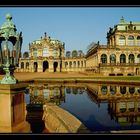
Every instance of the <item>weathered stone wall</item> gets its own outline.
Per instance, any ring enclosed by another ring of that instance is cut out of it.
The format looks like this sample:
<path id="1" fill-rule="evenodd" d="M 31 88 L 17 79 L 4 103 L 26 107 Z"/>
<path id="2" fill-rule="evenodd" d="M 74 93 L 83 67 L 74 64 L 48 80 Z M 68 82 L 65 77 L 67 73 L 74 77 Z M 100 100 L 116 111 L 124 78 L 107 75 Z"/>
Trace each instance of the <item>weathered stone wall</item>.
<path id="1" fill-rule="evenodd" d="M 44 108 L 43 119 L 45 123 L 45 126 L 50 133 L 88 133 L 90 132 L 78 119 L 68 112 L 57 106 L 51 103 L 48 103 L 44 105 Z"/>

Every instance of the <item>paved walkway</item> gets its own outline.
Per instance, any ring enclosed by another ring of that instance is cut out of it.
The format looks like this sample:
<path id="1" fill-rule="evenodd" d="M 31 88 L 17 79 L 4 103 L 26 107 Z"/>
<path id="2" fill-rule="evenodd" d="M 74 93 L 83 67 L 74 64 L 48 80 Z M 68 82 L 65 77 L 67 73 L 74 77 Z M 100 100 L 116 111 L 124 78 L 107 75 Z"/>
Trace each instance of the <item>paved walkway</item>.
<path id="1" fill-rule="evenodd" d="M 39 73 L 33 72 L 26 73 L 28 72 L 24 73 L 23 72 L 21 73 L 14 73 L 14 77 L 15 75 L 16 79 L 21 80 L 31 80 L 37 78 L 63 78 L 78 77 L 76 78 L 85 77 L 90 77 L 88 76 L 83 74 L 77 73 L 48 73 L 40 72 L 42 73 L 37 72 Z M 0 75 L 0 81 L 4 76 L 5 75 Z"/>

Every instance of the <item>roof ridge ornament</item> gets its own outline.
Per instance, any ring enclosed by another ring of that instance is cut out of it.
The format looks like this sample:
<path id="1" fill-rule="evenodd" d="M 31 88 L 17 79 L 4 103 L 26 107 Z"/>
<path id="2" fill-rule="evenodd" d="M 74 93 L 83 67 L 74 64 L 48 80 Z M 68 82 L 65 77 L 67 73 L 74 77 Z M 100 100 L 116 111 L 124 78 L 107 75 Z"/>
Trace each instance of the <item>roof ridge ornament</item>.
<path id="1" fill-rule="evenodd" d="M 125 20 L 123 16 L 122 16 L 120 20 L 120 23 L 125 23 Z"/>

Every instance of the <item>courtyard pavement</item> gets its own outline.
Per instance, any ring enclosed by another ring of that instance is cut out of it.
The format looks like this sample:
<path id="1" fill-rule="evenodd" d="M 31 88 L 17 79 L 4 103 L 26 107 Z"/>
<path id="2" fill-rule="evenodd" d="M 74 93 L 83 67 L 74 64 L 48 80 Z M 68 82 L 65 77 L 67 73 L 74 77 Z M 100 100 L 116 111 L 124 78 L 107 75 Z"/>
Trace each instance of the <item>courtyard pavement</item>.
<path id="1" fill-rule="evenodd" d="M 14 73 L 15 78 L 22 81 L 23 79 L 23 81 L 28 80 L 32 80 L 36 78 L 45 78 L 43 79 L 47 78 L 45 79 L 50 78 L 65 78 L 76 77 L 74 78 L 87 77 L 88 79 L 89 76 L 84 74 L 76 73 L 51 73 L 37 72 L 22 72 L 18 73 Z M 4 76 L 5 75 L 0 75 L 0 81 Z"/>

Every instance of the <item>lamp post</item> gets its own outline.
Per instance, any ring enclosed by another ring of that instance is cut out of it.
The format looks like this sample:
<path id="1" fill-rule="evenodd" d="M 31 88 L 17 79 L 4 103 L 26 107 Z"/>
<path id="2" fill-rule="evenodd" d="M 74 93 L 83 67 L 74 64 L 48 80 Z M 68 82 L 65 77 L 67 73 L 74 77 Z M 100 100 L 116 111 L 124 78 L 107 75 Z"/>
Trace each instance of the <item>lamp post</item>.
<path id="1" fill-rule="evenodd" d="M 16 68 L 17 67 L 19 62 L 19 58 L 21 53 L 22 37 L 22 33 L 21 32 L 19 33 L 15 32 L 17 31 L 16 27 L 12 21 L 12 16 L 9 14 L 6 15 L 6 20 L 2 26 L 1 25 L 0 32 L 0 62 L 1 66 L 5 72 L 5 76 L 4 77 L 1 81 L 0 83 L 3 84 L 16 84 L 17 82 L 17 81 L 14 76 L 13 73 Z"/>

